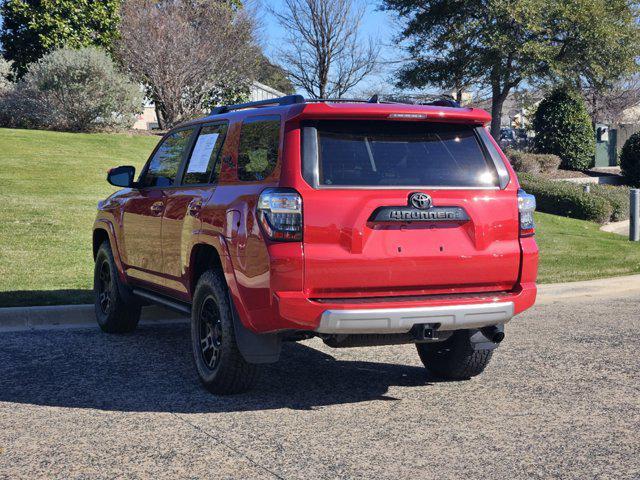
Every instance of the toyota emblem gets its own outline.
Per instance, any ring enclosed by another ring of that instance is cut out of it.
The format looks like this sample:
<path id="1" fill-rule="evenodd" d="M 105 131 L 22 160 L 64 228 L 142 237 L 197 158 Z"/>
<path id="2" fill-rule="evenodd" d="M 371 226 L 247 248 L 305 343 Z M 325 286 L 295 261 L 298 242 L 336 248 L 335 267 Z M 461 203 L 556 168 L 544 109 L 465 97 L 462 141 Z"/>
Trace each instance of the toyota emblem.
<path id="1" fill-rule="evenodd" d="M 419 193 L 414 193 L 409 196 L 409 204 L 415 208 L 423 210 L 429 209 L 432 205 L 432 200 L 430 196 L 424 193 L 418 192 Z"/>

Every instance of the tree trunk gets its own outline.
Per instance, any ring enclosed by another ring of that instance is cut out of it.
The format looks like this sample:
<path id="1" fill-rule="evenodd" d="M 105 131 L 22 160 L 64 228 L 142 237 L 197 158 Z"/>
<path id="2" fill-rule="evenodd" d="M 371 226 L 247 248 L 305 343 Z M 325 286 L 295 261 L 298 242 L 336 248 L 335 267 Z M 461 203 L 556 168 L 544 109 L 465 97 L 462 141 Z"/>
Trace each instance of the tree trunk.
<path id="1" fill-rule="evenodd" d="M 326 90 L 328 82 L 327 78 L 322 72 L 319 77 L 319 98 L 323 99 L 327 98 L 327 92 Z"/>
<path id="2" fill-rule="evenodd" d="M 165 128 L 165 123 L 163 114 L 158 101 L 154 100 L 154 106 L 159 129 L 162 130 L 166 129 Z"/>
<path id="3" fill-rule="evenodd" d="M 494 92 L 492 96 L 492 100 L 491 113 L 492 116 L 490 133 L 496 141 L 499 141 L 500 135 L 501 120 L 503 108 L 504 103 L 508 95 L 508 90 L 498 93 Z"/>

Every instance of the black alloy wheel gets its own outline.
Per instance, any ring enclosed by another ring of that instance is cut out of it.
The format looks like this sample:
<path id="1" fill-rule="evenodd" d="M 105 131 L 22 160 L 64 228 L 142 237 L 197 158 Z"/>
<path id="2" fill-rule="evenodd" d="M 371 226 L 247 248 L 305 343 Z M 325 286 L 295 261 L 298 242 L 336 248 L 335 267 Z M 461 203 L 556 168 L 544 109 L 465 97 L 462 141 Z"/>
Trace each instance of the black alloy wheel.
<path id="1" fill-rule="evenodd" d="M 220 314 L 215 299 L 211 296 L 206 298 L 201 307 L 199 314 L 199 324 L 201 354 L 205 365 L 212 371 L 216 369 L 219 363 L 222 343 L 222 324 Z"/>
<path id="2" fill-rule="evenodd" d="M 109 262 L 106 258 L 102 263 L 100 267 L 98 282 L 98 300 L 100 308 L 103 314 L 108 315 L 111 311 L 112 306 L 113 284 Z"/>
<path id="3" fill-rule="evenodd" d="M 96 254 L 94 273 L 94 308 L 97 322 L 101 329 L 108 333 L 127 333 L 135 330 L 139 321 L 141 312 L 141 304 L 130 292 L 129 288 L 120 283 L 117 269 L 109 243 L 106 241 L 101 244 Z"/>

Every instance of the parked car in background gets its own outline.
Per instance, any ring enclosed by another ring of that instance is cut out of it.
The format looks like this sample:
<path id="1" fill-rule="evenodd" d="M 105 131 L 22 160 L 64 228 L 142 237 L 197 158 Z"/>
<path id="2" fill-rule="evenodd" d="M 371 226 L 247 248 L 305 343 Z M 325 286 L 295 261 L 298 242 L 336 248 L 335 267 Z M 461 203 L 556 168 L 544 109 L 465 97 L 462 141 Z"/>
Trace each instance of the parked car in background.
<path id="1" fill-rule="evenodd" d="M 499 145 L 503 148 L 507 148 L 518 149 L 522 150 L 527 148 L 530 140 L 529 139 L 528 130 L 520 128 L 519 129 L 509 128 L 500 128 L 500 136 Z"/>
<path id="2" fill-rule="evenodd" d="M 151 301 L 190 315 L 194 365 L 204 386 L 216 394 L 244 391 L 255 381 L 258 364 L 278 361 L 282 342 L 318 337 L 334 348 L 413 343 L 430 374 L 455 380 L 481 374 L 504 335 L 504 324 L 535 303 L 538 250 L 534 238 L 534 199 L 521 190 L 514 172 L 485 127 L 491 119 L 485 111 L 443 106 L 443 102 L 425 106 L 368 102 L 306 101 L 298 95 L 214 109 L 210 116 L 176 126 L 160 141 L 136 181 L 133 166 L 118 167 L 109 171 L 108 182 L 123 188 L 100 203 L 93 233 L 97 322 L 105 332 L 129 332 L 137 327 L 141 306 Z"/>

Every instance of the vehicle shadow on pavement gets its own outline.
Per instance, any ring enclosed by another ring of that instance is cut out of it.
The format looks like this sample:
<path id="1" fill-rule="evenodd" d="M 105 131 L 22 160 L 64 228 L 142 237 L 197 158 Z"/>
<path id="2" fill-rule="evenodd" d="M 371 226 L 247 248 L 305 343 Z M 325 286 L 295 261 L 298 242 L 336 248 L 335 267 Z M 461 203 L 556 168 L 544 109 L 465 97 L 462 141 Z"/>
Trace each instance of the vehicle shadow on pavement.
<path id="1" fill-rule="evenodd" d="M 0 401 L 50 406 L 99 409 L 115 411 L 166 412 L 188 413 L 250 411 L 285 408 L 296 409 L 309 409 L 322 406 L 376 400 L 398 400 L 386 395 L 390 386 L 425 386 L 431 382 L 424 369 L 411 366 L 358 361 L 343 361 L 303 344 L 284 344 L 280 363 L 264 366 L 260 381 L 250 393 L 221 397 L 209 394 L 200 386 L 192 364 L 189 337 L 189 326 L 185 324 L 141 326 L 135 333 L 126 335 L 106 335 L 97 329 L 65 330 L 43 330 L 0 334 Z"/>

